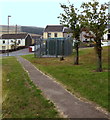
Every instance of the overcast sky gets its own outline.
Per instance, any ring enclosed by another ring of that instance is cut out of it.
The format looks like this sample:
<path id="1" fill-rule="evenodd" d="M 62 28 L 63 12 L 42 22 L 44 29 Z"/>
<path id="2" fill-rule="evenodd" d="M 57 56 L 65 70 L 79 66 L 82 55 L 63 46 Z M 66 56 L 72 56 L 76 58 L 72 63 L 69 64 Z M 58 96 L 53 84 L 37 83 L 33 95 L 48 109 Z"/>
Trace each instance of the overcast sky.
<path id="1" fill-rule="evenodd" d="M 7 16 L 10 15 L 11 15 L 10 21 L 10 25 L 19 25 L 30 26 L 45 27 L 47 25 L 51 25 L 60 24 L 59 21 L 59 19 L 57 18 L 62 11 L 62 9 L 60 7 L 60 3 L 64 3 L 68 4 L 68 0 L 5 0 L 0 0 L 0 25 L 7 25 Z M 75 5 L 75 7 L 79 7 L 80 9 L 80 6 L 84 0 L 69 0 L 69 1 Z M 108 2 L 110 0 L 99 0 L 100 3 Z M 85 1 L 89 1 L 91 0 L 87 0 Z"/>

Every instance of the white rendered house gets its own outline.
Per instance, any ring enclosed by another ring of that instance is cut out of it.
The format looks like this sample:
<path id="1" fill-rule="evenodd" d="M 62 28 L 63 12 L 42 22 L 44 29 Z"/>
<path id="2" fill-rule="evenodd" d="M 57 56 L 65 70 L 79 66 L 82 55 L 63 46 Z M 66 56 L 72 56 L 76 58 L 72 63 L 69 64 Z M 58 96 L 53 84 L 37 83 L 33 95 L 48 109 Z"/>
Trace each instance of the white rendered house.
<path id="1" fill-rule="evenodd" d="M 0 51 L 7 50 L 11 50 L 15 49 L 16 46 L 16 48 L 21 47 L 27 47 L 31 45 L 32 43 L 32 38 L 29 34 L 25 33 L 27 34 L 3 34 L 0 38 Z"/>

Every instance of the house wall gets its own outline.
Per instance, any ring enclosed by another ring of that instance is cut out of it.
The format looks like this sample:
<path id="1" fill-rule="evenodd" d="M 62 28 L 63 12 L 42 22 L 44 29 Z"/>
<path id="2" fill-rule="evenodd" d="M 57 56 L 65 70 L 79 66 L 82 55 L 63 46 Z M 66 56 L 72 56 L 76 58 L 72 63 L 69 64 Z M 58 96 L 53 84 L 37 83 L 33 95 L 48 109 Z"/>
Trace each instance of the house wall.
<path id="1" fill-rule="evenodd" d="M 84 31 L 80 34 L 80 39 L 82 42 L 86 41 L 87 38 L 87 41 L 90 41 L 90 39 L 83 36 L 88 34 Z M 108 40 L 108 35 L 109 33 L 108 32 L 103 35 L 103 39 L 101 40 Z M 92 40 L 93 40 L 93 39 L 92 38 Z"/>
<path id="2" fill-rule="evenodd" d="M 17 44 L 17 47 L 25 46 L 25 39 L 15 39 L 17 40 L 13 39 L 8 39 L 10 40 L 6 39 L 0 39 L 0 50 L 6 50 L 10 49 L 8 50 L 14 49 L 15 41 L 17 42 L 15 43 L 19 43 L 20 40 L 20 44 Z M 2 42 L 5 41 L 5 43 Z"/>
<path id="3" fill-rule="evenodd" d="M 110 40 L 110 38 L 108 38 L 108 34 L 110 34 L 108 31 L 108 28 L 107 30 L 106 28 L 107 32 L 104 34 L 103 39 L 106 40 Z"/>
<path id="4" fill-rule="evenodd" d="M 10 42 L 10 40 L 8 41 L 9 40 L 0 39 L 0 50 L 5 50 L 9 48 L 10 50 L 10 45 L 7 43 Z M 5 41 L 4 45 L 3 42 L 3 41 Z"/>
<path id="5" fill-rule="evenodd" d="M 43 34 L 43 38 L 46 39 L 48 38 L 48 33 L 51 33 L 51 38 L 55 38 L 54 35 L 56 33 L 57 33 L 57 38 L 62 38 L 63 37 L 63 33 L 62 32 L 44 32 Z"/>
<path id="6" fill-rule="evenodd" d="M 65 35 L 62 35 L 66 38 L 67 37 L 72 37 L 72 33 L 62 33 Z"/>
<path id="7" fill-rule="evenodd" d="M 32 45 L 32 38 L 28 35 L 26 38 L 25 43 L 26 48 L 27 47 L 31 45 Z"/>
<path id="8" fill-rule="evenodd" d="M 103 38 L 105 39 L 103 40 L 108 40 L 108 33 L 107 33 L 105 34 L 104 34 Z"/>
<path id="9" fill-rule="evenodd" d="M 82 33 L 80 35 L 80 41 L 84 42 L 85 41 L 90 41 L 90 39 L 83 36 L 88 34 L 84 31 L 82 31 Z"/>
<path id="10" fill-rule="evenodd" d="M 35 39 L 32 39 L 32 45 L 35 43 Z"/>

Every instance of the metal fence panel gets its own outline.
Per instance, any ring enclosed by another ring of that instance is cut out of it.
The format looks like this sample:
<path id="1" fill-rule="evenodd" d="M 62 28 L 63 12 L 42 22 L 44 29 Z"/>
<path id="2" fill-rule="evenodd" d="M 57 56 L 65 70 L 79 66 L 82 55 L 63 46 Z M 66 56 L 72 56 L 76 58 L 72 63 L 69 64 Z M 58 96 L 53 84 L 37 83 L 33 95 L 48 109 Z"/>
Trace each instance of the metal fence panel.
<path id="1" fill-rule="evenodd" d="M 41 46 L 39 47 L 35 47 L 35 54 L 40 57 L 43 57 L 45 54 L 47 57 L 52 56 L 56 56 L 54 57 L 63 56 L 61 55 L 66 56 L 67 56 L 71 54 L 72 54 L 72 40 L 69 38 L 51 38 L 47 39 L 40 39 L 37 41 L 37 45 L 35 46 Z"/>

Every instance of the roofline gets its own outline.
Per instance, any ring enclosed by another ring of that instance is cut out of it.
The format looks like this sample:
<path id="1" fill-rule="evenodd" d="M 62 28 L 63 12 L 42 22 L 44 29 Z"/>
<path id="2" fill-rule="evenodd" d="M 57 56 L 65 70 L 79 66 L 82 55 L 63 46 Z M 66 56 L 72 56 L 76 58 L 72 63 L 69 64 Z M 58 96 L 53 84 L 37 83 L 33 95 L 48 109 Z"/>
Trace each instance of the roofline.
<path id="1" fill-rule="evenodd" d="M 47 31 L 44 30 L 48 27 L 59 27 L 57 26 L 63 27 L 64 30 L 64 27 L 63 25 L 48 25 L 44 28 L 43 33 Z M 58 32 L 60 31 L 52 31 L 53 32 Z M 50 31 L 49 31 L 46 33 L 51 32 L 51 31 Z M 59 32 L 63 32 L 63 30 L 61 31 Z"/>
<path id="2" fill-rule="evenodd" d="M 26 34 L 26 36 L 24 37 L 24 40 L 29 34 L 32 40 L 32 36 L 29 33 L 17 33 L 17 34 Z M 4 39 L 2 38 L 2 35 L 10 35 L 10 34 L 3 34 L 0 36 L 1 39 Z M 13 39 L 13 38 L 7 38 L 7 39 Z M 16 34 L 13 34 L 13 35 L 16 35 Z M 12 34 L 11 35 L 12 35 Z M 5 39 L 6 39 L 6 38 Z"/>
<path id="3" fill-rule="evenodd" d="M 64 32 L 62 31 L 49 31 L 46 33 L 53 32 Z M 44 32 L 45 32 L 45 31 L 44 30 Z"/>
<path id="4" fill-rule="evenodd" d="M 49 26 L 64 26 L 62 25 L 46 25 Z"/>
<path id="5" fill-rule="evenodd" d="M 28 33 L 27 34 L 25 37 L 26 38 L 29 34 L 32 40 L 32 36 Z"/>

